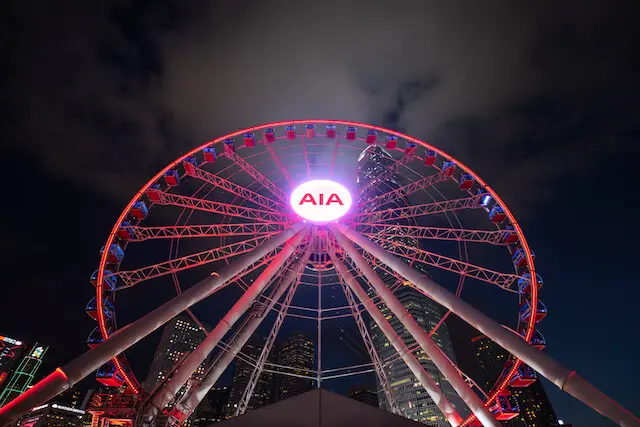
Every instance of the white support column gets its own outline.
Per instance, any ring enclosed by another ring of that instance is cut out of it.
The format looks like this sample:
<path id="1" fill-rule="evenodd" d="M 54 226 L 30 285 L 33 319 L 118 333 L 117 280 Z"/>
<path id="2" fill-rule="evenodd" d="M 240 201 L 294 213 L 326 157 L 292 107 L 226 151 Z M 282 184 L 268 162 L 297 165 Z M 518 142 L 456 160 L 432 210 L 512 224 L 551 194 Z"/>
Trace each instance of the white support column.
<path id="1" fill-rule="evenodd" d="M 179 390 L 189 379 L 193 373 L 201 364 L 235 323 L 249 308 L 270 282 L 273 277 L 293 253 L 306 235 L 306 227 L 286 242 L 284 248 L 275 256 L 271 262 L 209 334 L 206 338 L 182 363 L 163 387 L 159 388 L 156 394 L 149 399 L 149 406 L 145 409 L 144 421 L 150 421 L 169 404 Z"/>
<path id="2" fill-rule="evenodd" d="M 307 262 L 309 254 L 305 251 L 297 262 L 288 270 L 279 284 L 276 291 L 260 316 L 257 316 L 250 319 L 245 328 L 231 344 L 226 352 L 215 365 L 207 373 L 198 386 L 190 390 L 176 406 L 181 411 L 181 417 L 178 421 L 181 423 L 193 412 L 201 401 L 215 384 L 228 366 L 235 358 L 265 318 L 289 287 L 295 281 Z"/>
<path id="3" fill-rule="evenodd" d="M 367 295 L 351 273 L 339 259 L 334 258 L 334 264 L 338 272 L 345 282 L 364 306 L 385 336 L 390 343 L 395 349 L 438 407 L 447 421 L 454 427 L 458 426 L 462 420 L 460 416 L 448 401 L 438 386 L 411 352 L 407 348 L 404 342 L 391 325 L 378 309 L 373 301 Z"/>
<path id="4" fill-rule="evenodd" d="M 618 424 L 625 427 L 640 427 L 639 419 L 578 375 L 575 371 L 571 371 L 560 364 L 543 352 L 541 352 L 510 331 L 504 328 L 498 323 L 445 289 L 429 278 L 423 275 L 354 230 L 341 224 L 336 224 L 333 228 L 343 234 L 349 239 L 384 263 L 400 275 L 410 281 L 426 295 L 454 313 L 515 356 L 534 369 L 561 389 L 573 396 Z"/>
<path id="5" fill-rule="evenodd" d="M 285 242 L 303 228 L 305 224 L 294 224 L 292 227 L 273 237 L 252 251 L 241 256 L 236 260 L 221 270 L 217 276 L 210 276 L 154 310 L 138 320 L 120 329 L 100 345 L 90 350 L 56 371 L 35 385 L 29 390 L 0 409 L 0 425 L 4 425 L 13 421 L 36 406 L 44 403 L 72 386 L 95 371 L 114 357 L 124 351 L 192 305 L 213 294 L 245 269 Z"/>
<path id="6" fill-rule="evenodd" d="M 484 426 L 501 427 L 501 425 L 484 405 L 482 400 L 478 396 L 467 384 L 439 347 L 435 344 L 426 331 L 422 328 L 361 255 L 349 240 L 337 230 L 332 229 L 339 244 L 355 263 L 358 268 L 367 279 L 381 299 L 407 329 L 450 384 Z"/>

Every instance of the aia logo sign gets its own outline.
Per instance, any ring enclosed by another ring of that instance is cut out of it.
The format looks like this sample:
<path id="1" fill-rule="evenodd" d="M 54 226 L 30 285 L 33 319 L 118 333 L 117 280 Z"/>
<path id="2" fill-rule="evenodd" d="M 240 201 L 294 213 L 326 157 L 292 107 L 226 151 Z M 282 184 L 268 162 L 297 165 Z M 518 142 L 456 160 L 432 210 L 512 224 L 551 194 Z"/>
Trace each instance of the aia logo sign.
<path id="1" fill-rule="evenodd" d="M 348 212 L 352 203 L 352 198 L 348 190 L 342 185 L 336 182 L 328 180 L 314 180 L 303 183 L 292 192 L 290 202 L 295 213 L 310 221 L 320 223 L 333 221 L 341 217 Z"/>

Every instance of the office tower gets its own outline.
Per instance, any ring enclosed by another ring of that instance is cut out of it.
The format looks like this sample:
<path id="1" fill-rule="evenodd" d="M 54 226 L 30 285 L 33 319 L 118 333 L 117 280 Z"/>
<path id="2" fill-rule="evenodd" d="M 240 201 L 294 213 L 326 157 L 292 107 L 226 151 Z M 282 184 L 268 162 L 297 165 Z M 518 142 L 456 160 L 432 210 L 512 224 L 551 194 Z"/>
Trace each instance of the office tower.
<path id="1" fill-rule="evenodd" d="M 254 366 L 242 357 L 237 357 L 235 361 L 235 369 L 229 396 L 227 407 L 225 411 L 228 416 L 233 416 L 237 407 L 240 402 L 254 370 Z M 273 374 L 266 372 L 262 372 L 256 384 L 246 409 L 250 410 L 265 406 L 273 401 Z M 265 343 L 265 338 L 261 337 L 253 337 L 242 347 L 242 355 L 246 356 L 254 360 L 259 358 Z"/>
<path id="2" fill-rule="evenodd" d="M 393 396 L 402 415 L 413 420 L 443 427 L 448 425 L 438 408 L 404 362 L 398 357 L 388 366 L 386 371 Z M 390 154 L 380 145 L 371 145 L 361 153 L 358 162 L 358 171 L 357 184 L 360 191 L 360 201 L 364 207 L 363 212 L 367 211 L 369 205 L 366 201 L 406 184 L 401 176 L 391 172 L 394 162 Z M 400 286 L 395 292 L 396 296 L 423 329 L 430 332 L 437 324 L 446 312 L 441 306 L 423 295 L 410 286 Z M 419 347 L 413 351 L 414 355 L 429 374 L 441 387 L 448 400 L 464 415 L 465 407 L 451 386 L 442 376 L 433 363 Z M 374 322 L 371 322 L 370 329 L 375 349 L 382 360 L 396 356 L 396 352 Z M 416 341 L 385 305 L 381 303 L 377 306 L 409 348 L 415 347 Z M 453 362 L 455 359 L 447 327 L 444 323 L 432 337 L 434 341 Z M 388 287 L 396 285 L 397 279 L 379 268 L 374 266 L 374 270 Z M 419 247 L 419 243 L 415 238 L 393 236 L 386 239 L 412 247 Z M 376 208 L 380 210 L 408 206 L 408 201 L 401 197 Z M 412 218 L 398 218 L 391 221 L 385 221 L 390 225 L 417 225 Z M 390 411 L 383 390 L 378 383 L 378 399 L 381 407 Z M 424 264 L 415 263 L 412 266 L 423 274 L 429 275 Z M 392 242 L 379 242 L 383 248 L 392 247 Z M 370 218 L 370 222 L 375 222 L 375 212 Z"/>
<path id="3" fill-rule="evenodd" d="M 279 375 L 277 384 L 278 396 L 278 400 L 284 399 L 304 393 L 313 389 L 314 385 L 311 372 L 314 368 L 315 358 L 315 347 L 314 342 L 302 333 L 298 332 L 293 334 L 282 347 L 278 353 L 278 364 L 285 366 L 295 368 L 286 371 L 298 375 L 308 375 L 309 379 L 284 375 Z"/>

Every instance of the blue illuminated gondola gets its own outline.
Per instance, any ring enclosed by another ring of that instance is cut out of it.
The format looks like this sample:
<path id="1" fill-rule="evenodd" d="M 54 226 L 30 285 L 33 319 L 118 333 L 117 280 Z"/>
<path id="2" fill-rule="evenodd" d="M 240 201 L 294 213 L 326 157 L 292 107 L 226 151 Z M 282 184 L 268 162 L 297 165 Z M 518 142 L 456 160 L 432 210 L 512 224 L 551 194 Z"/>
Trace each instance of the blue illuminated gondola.
<path id="1" fill-rule="evenodd" d="M 497 205 L 494 205 L 490 211 L 489 214 L 489 218 L 491 222 L 495 224 L 500 223 L 506 218 L 506 214 L 504 210 L 501 206 Z"/>
<path id="2" fill-rule="evenodd" d="M 503 242 L 504 243 L 510 244 L 515 243 L 518 241 L 518 237 L 514 227 L 511 225 L 507 225 L 503 231 L 502 243 Z"/>
<path id="3" fill-rule="evenodd" d="M 235 152 L 235 145 L 234 147 L 235 140 L 232 138 L 228 138 L 223 141 L 225 152 L 225 153 L 230 154 L 236 153 Z"/>
<path id="4" fill-rule="evenodd" d="M 378 133 L 376 130 L 372 129 L 371 129 L 367 131 L 367 135 L 366 140 L 367 144 L 373 144 L 377 141 L 377 137 Z"/>
<path id="5" fill-rule="evenodd" d="M 148 215 L 149 211 L 146 205 L 143 201 L 138 201 L 133 204 L 133 205 L 130 212 L 133 217 L 140 220 L 145 219 Z"/>
<path id="6" fill-rule="evenodd" d="M 105 290 L 111 291 L 114 290 L 117 283 L 117 276 L 112 274 L 114 273 L 110 270 L 105 269 L 103 279 L 103 287 L 107 288 Z M 90 278 L 90 281 L 95 287 L 97 282 L 98 270 L 95 270 Z"/>
<path id="7" fill-rule="evenodd" d="M 109 298 L 104 298 L 102 306 L 104 317 L 108 319 L 112 319 L 114 311 L 114 306 Z M 95 320 L 99 319 L 98 318 L 97 301 L 95 296 L 87 304 L 86 311 L 89 316 Z"/>
<path id="8" fill-rule="evenodd" d="M 352 126 L 347 126 L 346 129 L 346 139 L 349 140 L 355 140 L 356 136 L 356 128 Z"/>
<path id="9" fill-rule="evenodd" d="M 406 156 L 411 157 L 415 155 L 417 147 L 417 144 L 413 142 L 409 141 L 407 141 L 406 145 L 405 154 Z"/>
<path id="10" fill-rule="evenodd" d="M 532 368 L 524 363 L 520 365 L 515 374 L 510 380 L 509 384 L 511 387 L 522 388 L 528 386 L 537 380 L 537 374 Z"/>
<path id="11" fill-rule="evenodd" d="M 250 148 L 254 148 L 255 146 L 255 133 L 253 132 L 246 132 L 248 133 L 244 133 L 243 137 L 244 139 L 245 147 Z"/>
<path id="12" fill-rule="evenodd" d="M 159 184 L 151 184 L 147 189 L 145 193 L 151 202 L 160 202 L 162 199 L 162 192 Z"/>
<path id="13" fill-rule="evenodd" d="M 214 147 L 207 147 L 202 150 L 205 161 L 209 163 L 213 163 L 217 159 L 217 155 Z"/>
<path id="14" fill-rule="evenodd" d="M 275 129 L 270 127 L 271 128 L 267 128 L 264 130 L 264 134 L 265 142 L 269 143 L 273 143 L 275 140 Z"/>
<path id="15" fill-rule="evenodd" d="M 326 127 L 326 137 L 332 139 L 336 137 L 336 125 L 332 124 L 327 124 Z"/>
<path id="16" fill-rule="evenodd" d="M 496 402 L 490 409 L 494 415 L 497 420 L 501 421 L 513 419 L 519 415 L 519 407 L 517 402 L 513 396 L 508 392 L 505 391 L 499 394 L 496 398 Z"/>
<path id="17" fill-rule="evenodd" d="M 525 266 L 528 264 L 525 251 L 521 248 L 517 248 L 514 252 L 512 256 L 512 260 L 515 265 L 519 267 Z M 531 250 L 531 255 L 533 260 L 535 260 L 535 253 Z"/>
<path id="18" fill-rule="evenodd" d="M 529 343 L 539 350 L 543 350 L 546 346 L 546 341 L 543 335 L 536 329 L 533 334 Z"/>
<path id="19" fill-rule="evenodd" d="M 530 293 L 531 289 L 531 277 L 530 273 L 524 273 L 518 281 L 518 291 L 522 294 Z M 543 285 L 543 281 L 541 277 L 536 274 L 536 284 L 538 289 Z"/>
<path id="20" fill-rule="evenodd" d="M 306 137 L 309 139 L 311 139 L 315 137 L 315 125 L 313 124 L 307 124 L 305 127 L 306 133 Z"/>
<path id="21" fill-rule="evenodd" d="M 198 163 L 197 159 L 193 156 L 190 156 L 184 159 L 185 164 L 186 163 L 188 163 L 194 166 L 194 167 L 198 167 Z"/>
<path id="22" fill-rule="evenodd" d="M 388 135 L 387 138 L 386 147 L 388 150 L 392 150 L 396 148 L 398 139 L 397 136 L 392 135 Z"/>
<path id="23" fill-rule="evenodd" d="M 112 263 L 116 263 L 121 262 L 124 256 L 124 251 L 119 245 L 114 243 L 110 246 L 107 257 L 107 262 Z M 105 247 L 102 247 L 100 252 L 101 256 L 105 251 Z"/>
<path id="24" fill-rule="evenodd" d="M 119 227 L 117 233 L 118 238 L 124 241 L 128 241 L 134 239 L 135 235 L 134 228 L 129 221 L 123 221 Z"/>
<path id="25" fill-rule="evenodd" d="M 103 343 L 104 339 L 103 337 L 99 326 L 96 326 L 90 334 L 87 340 L 87 345 L 91 348 L 97 347 L 99 345 Z M 112 327 L 108 325 L 107 330 L 107 335 L 111 335 L 112 331 Z"/>
<path id="26" fill-rule="evenodd" d="M 292 140 L 293 140 L 296 138 L 295 125 L 289 125 L 285 127 L 285 130 L 287 139 Z"/>
<path id="27" fill-rule="evenodd" d="M 124 383 L 124 379 L 117 370 L 115 365 L 113 361 L 109 361 L 99 369 L 96 373 L 96 380 L 102 384 L 108 387 L 121 387 Z"/>
<path id="28" fill-rule="evenodd" d="M 527 324 L 532 314 L 532 308 L 531 303 L 529 299 L 525 299 L 522 303 L 520 309 L 520 321 Z M 543 301 L 538 300 L 537 305 L 535 312 L 535 323 L 537 323 L 543 319 L 547 314 L 547 310 L 546 306 L 541 302 Z"/>
<path id="29" fill-rule="evenodd" d="M 473 176 L 471 174 L 467 173 L 462 173 L 459 180 L 459 186 L 461 190 L 469 190 L 473 186 L 474 180 Z"/>

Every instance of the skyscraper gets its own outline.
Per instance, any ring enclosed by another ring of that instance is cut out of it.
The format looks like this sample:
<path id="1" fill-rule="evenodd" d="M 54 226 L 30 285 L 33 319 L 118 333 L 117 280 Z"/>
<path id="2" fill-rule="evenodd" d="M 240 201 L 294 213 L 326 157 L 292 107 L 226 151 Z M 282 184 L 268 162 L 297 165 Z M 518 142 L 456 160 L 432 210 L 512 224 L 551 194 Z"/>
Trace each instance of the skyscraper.
<path id="1" fill-rule="evenodd" d="M 8 378 L 14 367 L 20 359 L 25 350 L 26 346 L 23 342 L 10 337 L 0 336 L 0 390 L 2 390 Z"/>
<path id="2" fill-rule="evenodd" d="M 180 360 L 195 349 L 204 339 L 206 335 L 192 319 L 186 315 L 179 315 L 165 325 L 161 339 L 154 356 L 146 380 L 143 385 L 144 391 L 148 393 L 152 391 L 163 381 L 168 377 L 168 375 Z M 193 375 L 201 377 L 204 373 L 206 362 L 204 362 Z"/>
<path id="3" fill-rule="evenodd" d="M 518 404 L 520 413 L 516 418 L 503 422 L 506 427 L 553 427 L 559 425 L 557 417 L 540 381 L 539 380 L 525 387 L 510 387 L 509 390 Z M 501 347 L 484 335 L 479 335 L 472 339 L 475 348 L 477 361 L 483 376 L 482 380 L 486 391 L 490 389 L 496 382 L 502 371 L 509 354 Z"/>
<path id="4" fill-rule="evenodd" d="M 278 364 L 295 368 L 294 370 L 288 370 L 288 372 L 298 375 L 309 375 L 309 379 L 284 375 L 280 375 L 277 382 L 278 400 L 284 399 L 304 393 L 311 390 L 314 385 L 309 371 L 313 370 L 315 361 L 315 349 L 314 342 L 302 333 L 298 332 L 293 334 L 282 347 L 278 353 Z"/>
<path id="5" fill-rule="evenodd" d="M 241 400 L 253 372 L 254 366 L 241 358 L 236 358 L 235 363 L 235 369 L 228 400 L 226 412 L 228 416 L 232 416 Z M 266 372 L 262 372 L 254 389 L 246 409 L 250 410 L 265 406 L 273 402 L 274 399 L 273 374 Z M 264 346 L 265 338 L 253 336 L 241 349 L 243 354 L 255 360 L 259 358 Z"/>
<path id="6" fill-rule="evenodd" d="M 377 391 L 373 390 L 368 387 L 355 387 L 349 390 L 349 397 L 360 402 L 377 408 L 379 407 Z"/>
<path id="7" fill-rule="evenodd" d="M 387 374 L 392 393 L 402 414 L 413 420 L 439 426 L 448 425 L 438 408 L 404 362 L 399 358 L 387 366 Z M 360 200 L 366 213 L 369 205 L 365 201 L 403 186 L 402 177 L 395 173 L 391 173 L 394 161 L 388 152 L 379 145 L 371 145 L 362 152 L 358 160 L 358 171 L 357 184 L 360 191 Z M 441 306 L 409 286 L 402 286 L 395 293 L 399 300 L 424 330 L 431 331 L 446 312 Z M 413 353 L 420 363 L 442 389 L 447 398 L 459 411 L 464 408 L 459 398 L 451 386 L 441 375 L 433 363 L 426 355 L 423 350 L 418 347 Z M 373 321 L 370 326 L 372 339 L 379 357 L 384 360 L 392 357 L 397 353 Z M 409 348 L 417 342 L 384 304 L 380 303 L 378 307 Z M 444 323 L 432 337 L 434 341 L 452 361 L 455 361 L 447 327 Z M 409 201 L 401 197 L 377 207 L 377 209 L 390 209 L 407 206 Z M 396 278 L 375 266 L 374 270 L 389 288 L 396 283 Z M 413 238 L 401 236 L 385 238 L 412 247 L 419 247 L 419 242 Z M 390 225 L 415 225 L 413 218 L 398 218 L 392 221 L 386 221 Z M 389 410 L 383 390 L 378 383 L 378 399 L 381 407 Z M 412 266 L 423 274 L 429 275 L 424 264 L 415 263 Z M 391 247 L 393 243 L 381 242 L 382 247 Z M 375 213 L 371 213 L 370 222 L 375 222 Z"/>

